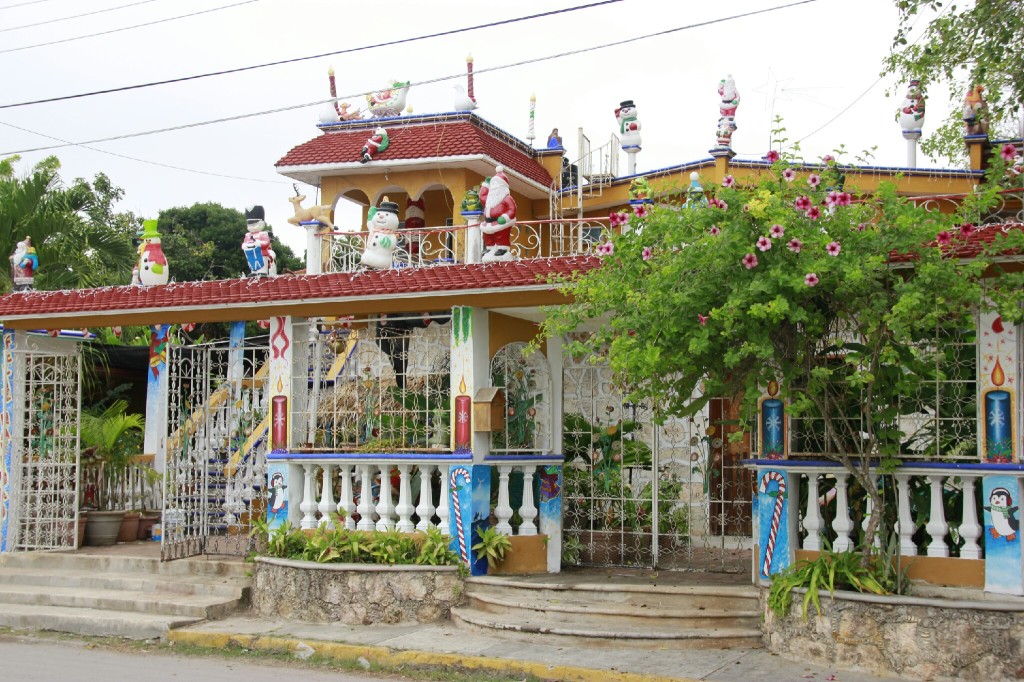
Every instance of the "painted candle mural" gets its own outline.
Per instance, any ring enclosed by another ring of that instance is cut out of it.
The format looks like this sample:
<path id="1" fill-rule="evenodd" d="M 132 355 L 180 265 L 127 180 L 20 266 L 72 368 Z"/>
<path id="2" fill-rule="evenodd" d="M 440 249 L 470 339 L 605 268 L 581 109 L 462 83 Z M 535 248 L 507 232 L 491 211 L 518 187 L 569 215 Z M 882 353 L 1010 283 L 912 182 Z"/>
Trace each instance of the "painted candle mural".
<path id="1" fill-rule="evenodd" d="M 980 456 L 985 461 L 995 463 L 1010 463 L 1019 461 L 1019 454 L 1016 450 L 1015 424 L 1017 420 L 1017 400 L 1015 395 L 1019 381 L 1017 374 L 1019 355 L 1017 334 L 1013 325 L 1004 324 L 1002 318 L 994 313 L 982 313 L 980 320 L 981 337 L 979 371 L 980 389 L 982 397 L 980 418 L 981 446 Z"/>
<path id="2" fill-rule="evenodd" d="M 779 392 L 779 384 L 773 379 L 768 385 L 768 397 L 760 400 L 760 410 L 759 431 L 761 447 L 761 456 L 770 459 L 782 459 L 785 455 L 785 414 L 783 401 L 776 397 Z"/>

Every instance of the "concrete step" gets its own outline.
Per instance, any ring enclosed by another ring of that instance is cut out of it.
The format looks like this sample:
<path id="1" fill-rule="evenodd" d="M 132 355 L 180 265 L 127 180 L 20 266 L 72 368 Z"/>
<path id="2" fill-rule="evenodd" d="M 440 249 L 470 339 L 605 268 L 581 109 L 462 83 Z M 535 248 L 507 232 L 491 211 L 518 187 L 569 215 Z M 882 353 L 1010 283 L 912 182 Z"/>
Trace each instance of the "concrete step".
<path id="1" fill-rule="evenodd" d="M 499 616 L 462 607 L 451 610 L 452 621 L 461 628 L 533 643 L 596 646 L 687 649 L 761 648 L 762 644 L 760 628 L 698 628 L 624 627 L 595 623 L 587 625 L 565 624 L 550 614 L 508 614 Z"/>
<path id="2" fill-rule="evenodd" d="M 484 593 L 489 597 L 535 604 L 568 603 L 604 604 L 680 611 L 759 611 L 757 591 L 751 586 L 717 585 L 635 585 L 612 582 L 543 582 L 482 576 L 466 579 L 467 596 Z"/>
<path id="3" fill-rule="evenodd" d="M 159 558 L 110 555 L 97 555 L 67 552 L 26 552 L 0 555 L 0 568 L 22 568 L 64 570 L 142 574 L 153 574 L 167 576 L 214 576 L 244 578 L 251 574 L 251 566 L 239 560 L 209 560 L 204 558 L 184 559 L 162 563 Z"/>
<path id="4" fill-rule="evenodd" d="M 234 599 L 215 596 L 189 595 L 103 589 L 86 589 L 76 586 L 47 586 L 44 590 L 36 585 L 0 585 L 0 610 L 11 604 L 56 607 L 64 607 L 202 619 L 222 618 L 247 605 L 247 600 L 240 594 Z"/>
<path id="5" fill-rule="evenodd" d="M 660 629 L 678 629 L 697 628 L 708 630 L 727 628 L 745 628 L 758 629 L 760 612 L 756 610 L 720 609 L 671 609 L 604 602 L 587 602 L 555 600 L 544 602 L 522 601 L 473 592 L 468 594 L 467 607 L 478 612 L 501 616 L 528 613 L 541 614 L 564 625 L 589 626 L 599 624 L 620 627 L 656 627 Z"/>
<path id="6" fill-rule="evenodd" d="M 47 630 L 97 636 L 115 636 L 133 639 L 149 639 L 164 638 L 169 630 L 196 623 L 203 619 L 191 617 L 134 613 L 85 608 L 15 604 L 5 604 L 0 610 L 0 626 L 22 629 Z"/>
<path id="7" fill-rule="evenodd" d="M 246 599 L 249 594 L 251 578 L 229 578 L 214 576 L 186 576 L 82 571 L 78 570 L 34 570 L 27 568 L 6 568 L 0 568 L 0 586 L 34 586 L 47 589 L 64 586 L 90 590 L 111 590 L 169 595 L 217 597 L 224 600 Z"/>

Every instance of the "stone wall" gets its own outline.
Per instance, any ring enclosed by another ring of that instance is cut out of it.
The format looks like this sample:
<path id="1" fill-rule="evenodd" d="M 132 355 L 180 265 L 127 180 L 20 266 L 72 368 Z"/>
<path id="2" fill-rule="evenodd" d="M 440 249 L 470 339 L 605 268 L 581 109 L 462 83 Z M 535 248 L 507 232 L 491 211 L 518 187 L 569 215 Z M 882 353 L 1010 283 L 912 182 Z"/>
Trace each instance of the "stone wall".
<path id="1" fill-rule="evenodd" d="M 802 617 L 802 594 L 795 593 L 790 614 L 780 619 L 767 606 L 767 589 L 762 589 L 761 601 L 764 614 L 764 642 L 771 651 L 791 659 L 884 675 L 896 674 L 906 678 L 929 679 L 952 677 L 970 680 L 1008 680 L 1024 678 L 1024 605 L 995 601 L 966 602 L 908 597 L 883 597 L 837 592 L 835 601 L 825 593 L 821 596 L 822 616 L 818 616 L 813 604 L 809 605 L 807 622 Z"/>
<path id="2" fill-rule="evenodd" d="M 353 564 L 319 564 L 311 562 L 259 557 L 256 564 L 252 600 L 254 610 L 262 616 L 309 622 L 336 622 L 355 624 L 418 622 L 423 623 L 447 620 L 451 609 L 464 601 L 463 581 L 454 567 L 406 566 L 388 566 Z"/>

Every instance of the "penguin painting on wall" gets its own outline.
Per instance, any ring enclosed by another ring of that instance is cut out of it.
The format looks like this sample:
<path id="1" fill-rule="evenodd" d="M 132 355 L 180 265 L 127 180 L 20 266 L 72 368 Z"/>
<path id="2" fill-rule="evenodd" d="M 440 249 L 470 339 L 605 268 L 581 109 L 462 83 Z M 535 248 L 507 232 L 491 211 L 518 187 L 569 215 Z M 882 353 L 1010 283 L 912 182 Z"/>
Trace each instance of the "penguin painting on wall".
<path id="1" fill-rule="evenodd" d="M 278 472 L 271 477 L 270 486 L 271 508 L 271 512 L 275 515 L 282 513 L 287 513 L 287 498 L 285 492 L 287 486 L 284 482 L 284 475 Z"/>
<path id="2" fill-rule="evenodd" d="M 1009 543 L 1016 539 L 1019 528 L 1019 519 L 1015 517 L 1019 507 L 1013 505 L 1012 496 L 1007 488 L 1000 487 L 992 490 L 989 497 L 989 505 L 983 508 L 991 514 L 992 522 L 990 533 L 993 539 L 1005 538 Z"/>

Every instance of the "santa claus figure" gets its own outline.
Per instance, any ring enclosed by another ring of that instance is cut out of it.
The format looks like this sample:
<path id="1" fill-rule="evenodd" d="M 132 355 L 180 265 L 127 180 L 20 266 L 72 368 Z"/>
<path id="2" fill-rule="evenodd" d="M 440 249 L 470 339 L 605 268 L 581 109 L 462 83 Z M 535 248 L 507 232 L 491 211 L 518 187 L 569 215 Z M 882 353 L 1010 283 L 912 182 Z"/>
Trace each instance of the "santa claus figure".
<path id="1" fill-rule="evenodd" d="M 277 276 L 276 259 L 276 254 L 271 248 L 271 235 L 266 229 L 264 208 L 258 205 L 247 208 L 246 213 L 247 233 L 243 240 L 242 248 L 250 268 L 250 274 L 254 276 Z"/>
<path id="2" fill-rule="evenodd" d="M 408 198 L 406 204 L 404 228 L 408 231 L 405 236 L 405 240 L 408 245 L 408 251 L 411 258 L 416 259 L 419 253 L 422 236 L 422 231 L 425 227 L 425 206 L 424 199 L 414 200 Z"/>
<path id="3" fill-rule="evenodd" d="M 510 193 L 509 182 L 502 166 L 497 166 L 495 174 L 485 180 L 480 187 L 479 197 L 483 204 L 483 222 L 480 227 L 483 234 L 484 252 L 482 262 L 504 261 L 513 259 L 510 240 L 511 228 L 516 224 L 516 204 Z"/>
<path id="4" fill-rule="evenodd" d="M 377 127 L 372 136 L 366 142 L 362 148 L 360 162 L 365 163 L 369 162 L 375 156 L 386 151 L 389 145 L 389 135 L 383 127 Z"/>
<path id="5" fill-rule="evenodd" d="M 34 274 L 38 266 L 38 257 L 35 249 L 32 245 L 30 237 L 26 236 L 24 240 L 17 242 L 15 251 L 10 258 L 12 266 L 12 278 L 15 291 L 27 291 L 32 289 L 34 281 Z"/>

